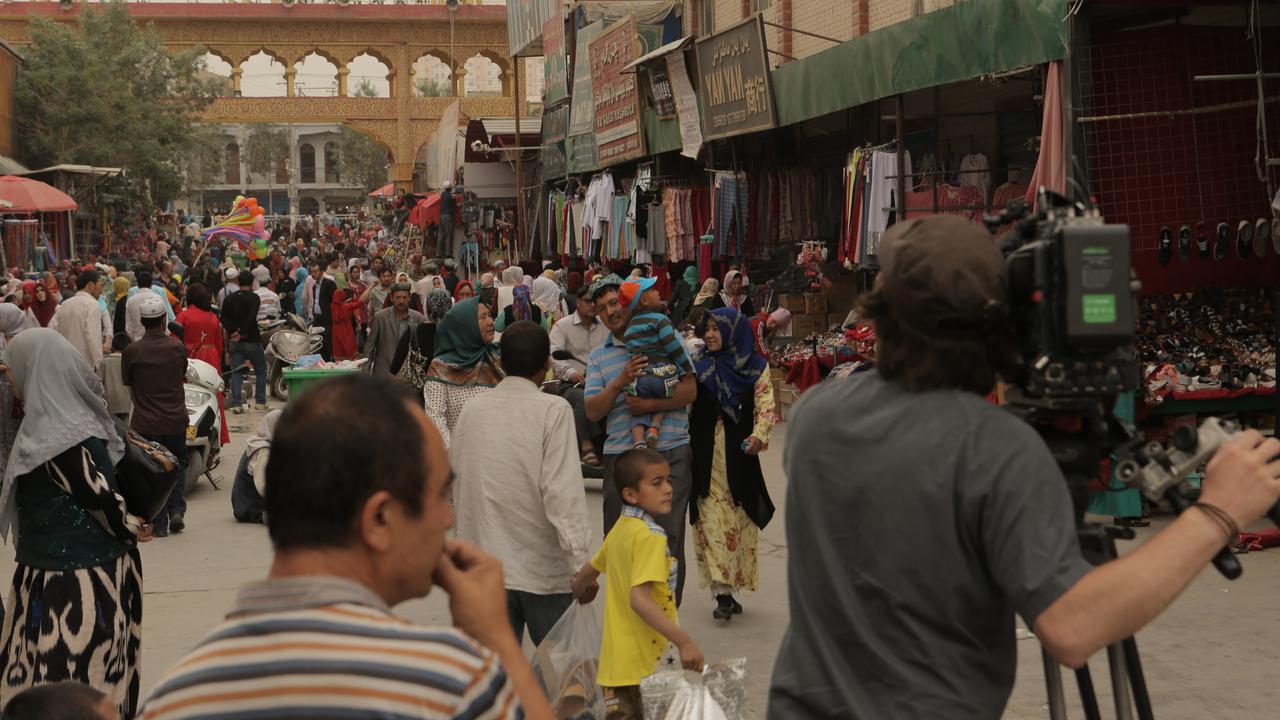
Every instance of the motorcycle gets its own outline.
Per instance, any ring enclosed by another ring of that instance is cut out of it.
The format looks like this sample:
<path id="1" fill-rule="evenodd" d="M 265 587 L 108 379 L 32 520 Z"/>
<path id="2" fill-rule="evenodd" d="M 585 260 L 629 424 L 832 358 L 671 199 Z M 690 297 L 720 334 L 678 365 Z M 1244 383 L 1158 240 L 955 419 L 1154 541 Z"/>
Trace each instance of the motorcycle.
<path id="1" fill-rule="evenodd" d="M 283 374 L 284 369 L 292 366 L 301 356 L 319 353 L 322 347 L 324 329 L 317 326 L 307 327 L 303 319 L 295 314 L 290 313 L 285 320 L 272 327 L 270 333 L 263 337 L 268 371 L 268 386 L 272 396 L 280 400 L 288 400 L 287 386 Z"/>
<path id="2" fill-rule="evenodd" d="M 191 491 L 198 483 L 200 476 L 208 476 L 210 483 L 218 487 L 210 472 L 219 464 L 221 417 L 218 397 L 223 391 L 225 383 L 218 369 L 203 361 L 188 358 L 184 385 L 185 401 L 189 421 L 186 431 L 186 446 L 188 463 L 184 480 L 186 491 Z"/>

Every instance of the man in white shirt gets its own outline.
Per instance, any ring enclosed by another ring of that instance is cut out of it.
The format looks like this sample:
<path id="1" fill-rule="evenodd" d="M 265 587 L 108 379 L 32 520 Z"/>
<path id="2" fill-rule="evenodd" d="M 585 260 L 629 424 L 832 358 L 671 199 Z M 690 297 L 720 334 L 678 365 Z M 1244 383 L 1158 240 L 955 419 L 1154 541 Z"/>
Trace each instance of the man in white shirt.
<path id="1" fill-rule="evenodd" d="M 238 282 L 239 274 L 239 270 L 233 267 L 224 270 L 226 281 L 222 289 L 218 292 L 217 299 L 218 306 L 221 307 L 227 296 L 239 291 L 241 289 Z"/>
<path id="2" fill-rule="evenodd" d="M 458 477 L 455 489 L 457 537 L 473 542 L 503 562 L 508 611 L 518 641 L 522 639 L 525 625 L 537 645 L 572 602 L 571 581 L 573 574 L 590 556 L 586 497 L 579 461 L 574 450 L 574 425 L 571 408 L 565 400 L 540 391 L 539 384 L 549 366 L 549 339 L 538 324 L 522 321 L 507 327 L 500 346 L 507 377 L 491 390 L 468 401 L 459 418 L 449 450 L 450 462 Z M 504 427 L 500 452 L 494 452 L 494 427 Z"/>
<path id="3" fill-rule="evenodd" d="M 261 301 L 259 307 L 257 318 L 259 321 L 267 319 L 275 319 L 281 317 L 281 309 L 279 295 L 270 289 L 255 282 L 254 292 L 258 295 Z"/>
<path id="4" fill-rule="evenodd" d="M 438 275 L 439 269 L 437 263 L 431 262 L 424 266 L 425 273 L 423 277 L 414 283 L 414 292 L 418 295 L 422 302 L 425 308 L 427 297 L 434 288 L 434 280 Z"/>
<path id="5" fill-rule="evenodd" d="M 81 271 L 76 280 L 77 293 L 57 307 L 49 327 L 62 335 L 83 355 L 91 370 L 96 371 L 104 356 L 104 345 L 110 341 L 111 329 L 108 319 L 104 327 L 104 314 L 97 299 L 104 287 L 104 277 L 95 269 Z"/>
<path id="6" fill-rule="evenodd" d="M 127 300 L 125 313 L 126 321 L 124 331 L 135 341 L 140 340 L 145 334 L 146 330 L 141 321 L 141 303 L 148 293 L 164 297 L 160 294 L 164 291 L 152 285 L 152 273 L 148 270 L 141 270 L 136 273 L 136 279 L 140 290 Z"/>
<path id="7" fill-rule="evenodd" d="M 574 313 L 557 321 L 550 331 L 550 346 L 553 354 L 559 351 L 569 352 L 574 358 L 562 360 L 553 358 L 552 365 L 555 376 L 561 383 L 558 394 L 569 402 L 573 409 L 580 451 L 584 463 L 597 466 L 601 460 L 594 454 L 593 438 L 604 433 L 604 427 L 600 422 L 590 420 L 585 413 L 584 391 L 582 385 L 585 380 L 586 362 L 592 351 L 603 344 L 610 332 L 598 318 L 595 306 L 590 296 L 590 287 L 585 285 L 577 291 L 577 308 Z"/>

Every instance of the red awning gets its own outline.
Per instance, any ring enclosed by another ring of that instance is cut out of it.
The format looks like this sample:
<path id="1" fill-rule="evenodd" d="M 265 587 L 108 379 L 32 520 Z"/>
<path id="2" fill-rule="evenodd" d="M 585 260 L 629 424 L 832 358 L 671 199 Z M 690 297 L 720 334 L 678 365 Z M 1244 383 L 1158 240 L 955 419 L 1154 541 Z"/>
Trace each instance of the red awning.
<path id="1" fill-rule="evenodd" d="M 425 198 L 419 201 L 415 207 L 411 210 L 408 220 L 417 225 L 425 230 L 426 226 L 431 223 L 438 223 L 440 216 L 440 195 L 437 193 L 432 193 Z"/>
<path id="2" fill-rule="evenodd" d="M 11 212 L 50 212 L 76 210 L 77 204 L 70 196 L 47 184 L 33 179 L 9 175 L 0 176 L 0 199 L 12 204 L 12 208 L 6 208 Z"/>
<path id="3" fill-rule="evenodd" d="M 369 197 L 388 197 L 394 195 L 394 183 L 387 183 L 387 184 L 369 193 Z"/>

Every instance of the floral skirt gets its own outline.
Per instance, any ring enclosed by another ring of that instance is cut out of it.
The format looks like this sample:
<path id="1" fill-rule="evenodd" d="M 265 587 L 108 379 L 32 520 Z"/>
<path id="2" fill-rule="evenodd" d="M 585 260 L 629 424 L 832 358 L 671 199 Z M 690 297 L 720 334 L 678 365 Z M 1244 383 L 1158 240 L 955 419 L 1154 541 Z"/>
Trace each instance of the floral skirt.
<path id="1" fill-rule="evenodd" d="M 759 530 L 742 508 L 734 503 L 727 481 L 727 468 L 725 458 L 725 438 L 723 422 L 717 422 L 708 497 L 699 499 L 699 519 L 694 528 L 694 542 L 701 587 L 729 586 L 735 590 L 741 589 L 758 590 L 758 577 Z"/>
<path id="2" fill-rule="evenodd" d="M 92 568 L 70 571 L 43 570 L 18 564 L 8 598 L 0 642 L 0 661 L 4 670 L 0 682 L 0 706 L 31 686 L 71 680 L 82 682 L 108 695 L 125 718 L 132 717 L 138 704 L 142 608 L 142 581 L 140 557 L 136 548 L 117 559 Z"/>

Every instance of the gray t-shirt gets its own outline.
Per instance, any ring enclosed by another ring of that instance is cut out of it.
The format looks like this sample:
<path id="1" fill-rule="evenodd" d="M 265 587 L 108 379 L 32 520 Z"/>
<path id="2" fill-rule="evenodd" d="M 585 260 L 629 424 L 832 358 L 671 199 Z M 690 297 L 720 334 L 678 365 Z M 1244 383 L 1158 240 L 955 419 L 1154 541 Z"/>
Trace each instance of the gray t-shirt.
<path id="1" fill-rule="evenodd" d="M 914 393 L 871 372 L 823 383 L 807 392 L 794 411 L 787 430 L 784 464 L 789 481 L 786 511 L 790 621 L 774 670 L 768 713 L 769 718 L 1000 718 L 1012 687 L 1016 664 L 1014 611 L 1029 624 L 1090 569 L 1080 554 L 1067 486 L 1047 447 L 1031 427 L 975 394 L 953 391 Z"/>

